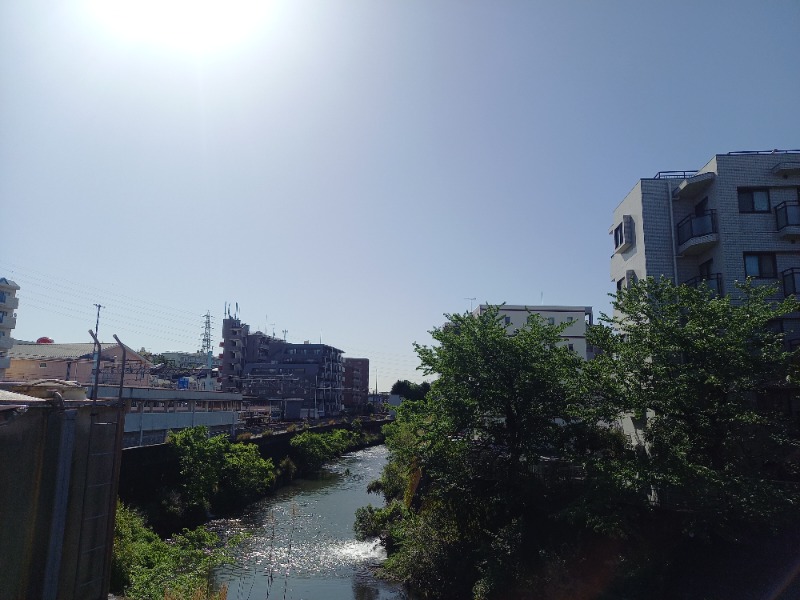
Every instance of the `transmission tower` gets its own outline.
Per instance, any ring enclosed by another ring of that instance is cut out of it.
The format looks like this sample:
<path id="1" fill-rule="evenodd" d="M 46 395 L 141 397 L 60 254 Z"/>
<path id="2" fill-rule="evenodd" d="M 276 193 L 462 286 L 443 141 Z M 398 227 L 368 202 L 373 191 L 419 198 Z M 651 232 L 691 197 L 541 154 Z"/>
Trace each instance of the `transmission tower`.
<path id="1" fill-rule="evenodd" d="M 206 356 L 208 369 L 212 368 L 212 348 L 211 325 L 211 316 L 210 311 L 208 311 L 204 316 L 205 322 L 204 327 L 204 331 L 202 339 L 202 351 Z"/>

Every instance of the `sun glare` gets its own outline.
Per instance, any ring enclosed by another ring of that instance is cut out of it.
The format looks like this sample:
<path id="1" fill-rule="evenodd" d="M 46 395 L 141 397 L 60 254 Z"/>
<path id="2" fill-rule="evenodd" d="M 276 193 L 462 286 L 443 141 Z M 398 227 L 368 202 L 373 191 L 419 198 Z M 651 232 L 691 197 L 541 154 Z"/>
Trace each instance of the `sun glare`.
<path id="1" fill-rule="evenodd" d="M 90 0 L 89 5 L 91 15 L 106 33 L 122 41 L 146 44 L 192 54 L 207 54 L 230 47 L 247 38 L 262 24 L 268 10 L 268 0 Z"/>

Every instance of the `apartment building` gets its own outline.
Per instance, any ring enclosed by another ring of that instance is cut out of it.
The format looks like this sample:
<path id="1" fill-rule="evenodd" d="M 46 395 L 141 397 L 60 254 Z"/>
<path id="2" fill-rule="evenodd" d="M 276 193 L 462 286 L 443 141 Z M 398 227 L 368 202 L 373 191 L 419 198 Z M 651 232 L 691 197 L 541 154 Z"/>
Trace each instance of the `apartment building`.
<path id="1" fill-rule="evenodd" d="M 369 391 L 369 359 L 365 358 L 344 358 L 344 380 L 343 403 L 346 408 L 351 409 L 357 409 L 366 405 Z"/>
<path id="2" fill-rule="evenodd" d="M 259 332 L 250 333 L 249 326 L 234 318 L 223 319 L 223 349 L 220 372 L 223 390 L 241 390 L 245 395 L 264 401 L 302 400 L 303 415 L 317 416 L 336 415 L 342 410 L 344 385 L 344 364 L 342 351 L 327 344 L 314 344 L 307 342 L 296 344 Z"/>
<path id="3" fill-rule="evenodd" d="M 16 325 L 16 313 L 14 312 L 18 306 L 18 299 L 15 293 L 21 288 L 16 283 L 3 277 L 0 280 L 0 381 L 5 378 L 6 371 L 10 366 L 10 359 L 8 355 L 8 351 L 14 343 L 11 334 Z"/>
<path id="4" fill-rule="evenodd" d="M 697 286 L 704 282 L 715 292 L 736 297 L 736 284 L 751 276 L 757 283 L 778 284 L 777 298 L 797 293 L 800 286 L 800 150 L 774 150 L 718 154 L 697 171 L 661 171 L 651 178 L 640 179 L 614 212 L 613 223 L 609 231 L 612 237 L 611 278 L 618 290 L 644 276 L 665 276 L 677 283 Z M 800 342 L 800 315 L 791 315 L 780 324 L 793 346 Z"/>
<path id="5" fill-rule="evenodd" d="M 591 307 L 581 306 L 505 305 L 499 307 L 498 316 L 502 319 L 507 331 L 511 334 L 524 326 L 527 322 L 529 315 L 537 314 L 546 322 L 552 325 L 559 325 L 563 323 L 568 323 L 561 335 L 564 344 L 584 359 L 591 359 L 594 355 L 592 348 L 587 346 L 586 337 L 587 327 L 593 324 L 593 312 Z M 488 305 L 482 304 L 473 310 L 473 315 L 478 316 L 487 310 Z"/>

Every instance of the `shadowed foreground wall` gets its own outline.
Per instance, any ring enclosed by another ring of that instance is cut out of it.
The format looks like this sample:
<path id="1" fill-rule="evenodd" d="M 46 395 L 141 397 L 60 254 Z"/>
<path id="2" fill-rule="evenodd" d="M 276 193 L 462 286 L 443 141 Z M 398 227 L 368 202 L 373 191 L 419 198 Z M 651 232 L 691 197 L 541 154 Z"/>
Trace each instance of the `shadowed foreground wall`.
<path id="1" fill-rule="evenodd" d="M 44 401 L 33 399 L 23 404 L 3 402 L 0 406 L 0 554 L 2 561 L 0 588 L 3 599 L 16 599 L 105 600 L 107 595 L 122 432 L 123 412 L 115 406 L 103 403 L 69 402 L 60 406 Z"/>

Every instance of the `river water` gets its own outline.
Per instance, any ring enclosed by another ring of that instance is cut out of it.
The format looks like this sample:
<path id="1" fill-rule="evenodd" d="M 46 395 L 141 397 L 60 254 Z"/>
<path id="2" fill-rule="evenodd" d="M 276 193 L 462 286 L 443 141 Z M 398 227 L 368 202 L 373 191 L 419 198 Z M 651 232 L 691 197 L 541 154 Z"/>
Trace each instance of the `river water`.
<path id="1" fill-rule="evenodd" d="M 244 533 L 249 535 L 235 550 L 235 563 L 219 570 L 215 575 L 216 582 L 228 584 L 228 600 L 275 600 L 411 600 L 410 596 L 398 586 L 379 580 L 372 576 L 371 569 L 385 559 L 385 552 L 377 542 L 357 542 L 352 534 L 355 508 L 369 504 L 380 505 L 382 497 L 366 494 L 367 483 L 378 477 L 387 459 L 387 449 L 382 445 L 345 455 L 326 468 L 320 478 L 311 480 L 298 480 L 280 489 L 276 495 L 254 504 L 238 518 L 214 520 L 209 526 L 222 534 Z"/>

